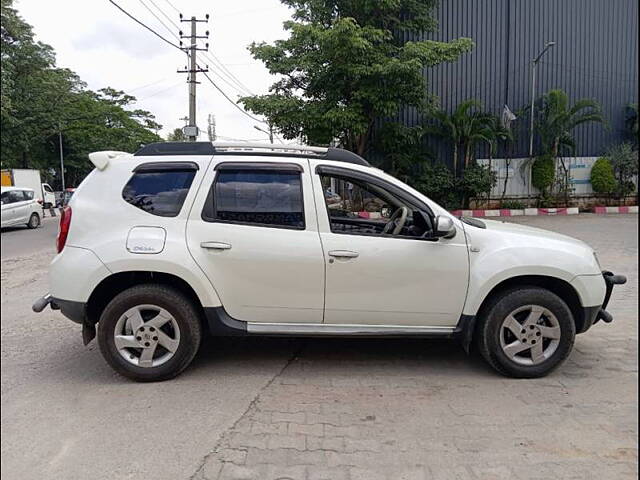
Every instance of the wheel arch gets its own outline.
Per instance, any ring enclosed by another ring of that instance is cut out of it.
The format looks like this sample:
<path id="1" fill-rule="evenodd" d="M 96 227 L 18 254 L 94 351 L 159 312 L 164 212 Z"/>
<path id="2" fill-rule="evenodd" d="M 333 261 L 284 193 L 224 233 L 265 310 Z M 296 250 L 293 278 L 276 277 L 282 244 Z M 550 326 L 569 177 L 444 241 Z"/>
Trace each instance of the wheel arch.
<path id="1" fill-rule="evenodd" d="M 195 290 L 187 281 L 175 275 L 166 272 L 146 271 L 126 271 L 114 273 L 103 279 L 93 290 L 87 302 L 86 313 L 88 323 L 93 324 L 97 323 L 103 310 L 106 306 L 115 296 L 129 288 L 137 285 L 148 284 L 157 284 L 171 287 L 182 293 L 190 299 L 199 313 L 202 320 L 204 317 L 204 309 L 202 303 Z"/>
<path id="2" fill-rule="evenodd" d="M 571 311 L 573 316 L 577 333 L 584 331 L 586 319 L 584 310 L 578 293 L 574 287 L 568 282 L 557 277 L 541 275 L 519 275 L 504 280 L 495 285 L 484 298 L 475 316 L 479 320 L 486 312 L 486 310 L 492 299 L 510 289 L 521 287 L 537 287 L 546 289 L 557 295 L 565 302 Z M 475 335 L 479 322 L 476 320 L 473 335 Z"/>

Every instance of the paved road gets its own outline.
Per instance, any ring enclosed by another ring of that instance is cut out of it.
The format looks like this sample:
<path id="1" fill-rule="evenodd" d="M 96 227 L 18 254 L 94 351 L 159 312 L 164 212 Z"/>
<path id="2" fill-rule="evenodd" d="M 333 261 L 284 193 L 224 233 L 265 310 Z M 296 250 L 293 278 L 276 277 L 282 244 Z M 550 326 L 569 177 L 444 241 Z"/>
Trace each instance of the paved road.
<path id="1" fill-rule="evenodd" d="M 598 249 L 603 265 L 629 276 L 629 283 L 615 292 L 610 309 L 617 319 L 610 325 L 599 325 L 579 338 L 569 360 L 551 376 L 540 380 L 516 381 L 497 376 L 477 356 L 467 357 L 455 343 L 417 340 L 332 340 L 232 339 L 207 341 L 191 367 L 176 380 L 157 384 L 135 384 L 116 376 L 102 360 L 95 344 L 82 347 L 79 329 L 56 312 L 35 315 L 29 310 L 32 299 L 46 290 L 45 269 L 53 249 L 2 259 L 2 335 L 1 430 L 2 475 L 9 479 L 289 479 L 575 479 L 637 478 L 637 356 L 638 216 L 582 216 L 511 219 L 580 237 Z"/>
<path id="2" fill-rule="evenodd" d="M 55 244 L 55 239 L 58 231 L 59 217 L 52 217 L 48 216 L 43 219 L 40 227 L 35 230 L 30 230 L 26 226 L 14 227 L 3 229 L 0 234 L 1 260 L 30 255 L 37 252 L 49 253 Z"/>

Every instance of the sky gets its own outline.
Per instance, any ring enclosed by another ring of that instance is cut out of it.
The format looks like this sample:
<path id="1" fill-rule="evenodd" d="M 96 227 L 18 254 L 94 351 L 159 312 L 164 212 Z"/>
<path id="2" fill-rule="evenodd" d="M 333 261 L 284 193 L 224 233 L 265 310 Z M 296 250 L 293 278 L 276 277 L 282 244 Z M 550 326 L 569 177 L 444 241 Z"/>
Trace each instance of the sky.
<path id="1" fill-rule="evenodd" d="M 186 55 L 162 41 L 129 18 L 107 0 L 16 0 L 13 5 L 26 22 L 32 25 L 37 39 L 52 46 L 57 53 L 57 66 L 71 68 L 93 91 L 108 86 L 135 96 L 138 102 L 131 107 L 150 111 L 163 127 L 159 133 L 163 136 L 185 124 L 182 118 L 188 115 L 188 92 L 187 75 L 175 72 L 186 66 Z M 203 18 L 209 13 L 209 23 L 198 23 L 198 35 L 209 31 L 209 51 L 199 53 L 203 63 L 208 64 L 210 78 L 233 100 L 250 93 L 265 94 L 275 79 L 260 62 L 252 58 L 246 47 L 252 42 L 268 42 L 287 37 L 281 23 L 290 18 L 291 12 L 277 0 L 114 0 L 124 9 L 174 44 L 179 31 L 168 19 L 184 29 L 185 34 L 191 30 L 188 23 L 180 23 L 179 12 L 186 18 Z M 200 140 L 207 140 L 207 118 L 210 113 L 215 115 L 218 140 L 240 140 L 265 141 L 269 135 L 256 130 L 254 126 L 266 127 L 247 117 L 217 91 L 200 73 L 197 88 L 197 123 L 201 130 Z M 240 85 L 225 72 L 225 68 L 239 81 Z M 163 26 L 154 14 L 170 29 Z M 207 40 L 200 40 L 202 48 Z"/>

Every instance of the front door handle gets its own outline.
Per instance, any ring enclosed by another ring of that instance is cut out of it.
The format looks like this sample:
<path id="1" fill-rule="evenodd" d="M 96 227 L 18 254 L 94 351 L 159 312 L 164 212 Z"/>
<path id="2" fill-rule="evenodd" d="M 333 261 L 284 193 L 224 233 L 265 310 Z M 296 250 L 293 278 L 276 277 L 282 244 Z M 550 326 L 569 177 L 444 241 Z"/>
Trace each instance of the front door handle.
<path id="1" fill-rule="evenodd" d="M 345 250 L 333 250 L 328 252 L 329 256 L 339 258 L 357 258 L 360 254 L 357 252 Z"/>
<path id="2" fill-rule="evenodd" d="M 200 247 L 201 245 L 201 248 L 217 250 L 228 250 L 232 248 L 230 244 L 222 242 L 208 241 L 210 242 L 201 242 Z"/>

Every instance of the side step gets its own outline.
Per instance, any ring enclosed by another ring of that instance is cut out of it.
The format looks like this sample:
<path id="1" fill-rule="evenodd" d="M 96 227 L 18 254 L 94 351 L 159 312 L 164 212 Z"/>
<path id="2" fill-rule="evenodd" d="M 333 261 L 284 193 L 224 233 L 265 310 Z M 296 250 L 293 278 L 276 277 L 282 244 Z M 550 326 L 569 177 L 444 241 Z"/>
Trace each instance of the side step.
<path id="1" fill-rule="evenodd" d="M 232 318 L 223 307 L 204 308 L 210 332 L 214 335 L 228 336 L 259 335 L 306 336 L 402 336 L 441 337 L 452 337 L 460 332 L 460 325 L 453 327 L 391 326 L 384 325 L 328 324 L 282 323 L 267 323 L 245 322 Z"/>

